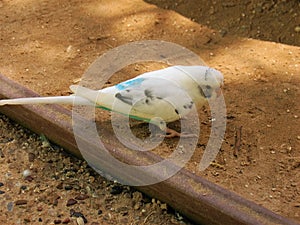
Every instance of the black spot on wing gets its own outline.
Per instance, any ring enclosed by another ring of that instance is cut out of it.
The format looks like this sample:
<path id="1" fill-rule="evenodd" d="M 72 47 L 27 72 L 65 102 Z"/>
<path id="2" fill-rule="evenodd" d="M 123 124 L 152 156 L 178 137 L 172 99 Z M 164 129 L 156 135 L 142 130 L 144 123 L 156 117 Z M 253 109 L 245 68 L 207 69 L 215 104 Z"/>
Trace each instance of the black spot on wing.
<path id="1" fill-rule="evenodd" d="M 120 93 L 116 93 L 115 96 L 116 98 L 127 104 L 132 105 L 132 103 L 133 105 L 132 98 L 125 96 L 121 95 Z"/>
<path id="2" fill-rule="evenodd" d="M 183 106 L 184 109 L 191 109 L 193 106 L 194 102 L 192 101 L 188 103 Z"/>
<path id="3" fill-rule="evenodd" d="M 121 99 L 122 99 L 122 95 L 120 93 L 116 93 L 115 96 L 116 98 Z"/>
<path id="4" fill-rule="evenodd" d="M 146 97 L 153 98 L 154 97 L 152 91 L 148 89 L 145 89 L 144 93 Z"/>
<path id="5" fill-rule="evenodd" d="M 152 100 L 159 99 L 157 100 L 162 100 L 163 98 L 164 97 L 156 96 L 155 96 L 151 90 L 147 89 L 145 89 L 144 93 L 146 97 L 145 103 L 150 104 Z"/>

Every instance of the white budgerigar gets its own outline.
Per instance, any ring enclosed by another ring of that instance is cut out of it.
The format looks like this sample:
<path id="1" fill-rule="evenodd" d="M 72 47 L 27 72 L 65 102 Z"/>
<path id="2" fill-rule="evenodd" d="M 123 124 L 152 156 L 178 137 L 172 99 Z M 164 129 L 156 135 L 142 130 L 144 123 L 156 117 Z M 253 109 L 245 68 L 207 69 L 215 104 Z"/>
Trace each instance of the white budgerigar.
<path id="1" fill-rule="evenodd" d="M 69 86 L 74 95 L 68 96 L 38 97 L 0 100 L 0 105 L 35 104 L 65 104 L 88 105 L 95 105 L 97 107 L 127 115 L 132 118 L 152 123 L 158 126 L 169 135 L 167 137 L 181 136 L 181 134 L 167 127 L 166 123 L 178 120 L 189 113 L 193 107 L 197 107 L 201 106 L 210 98 L 216 98 L 220 93 L 220 89 L 223 83 L 223 75 L 215 69 L 204 66 L 173 66 L 167 68 L 145 73 L 134 78 L 123 82 L 116 85 L 99 90 L 94 90 L 76 85 Z"/>

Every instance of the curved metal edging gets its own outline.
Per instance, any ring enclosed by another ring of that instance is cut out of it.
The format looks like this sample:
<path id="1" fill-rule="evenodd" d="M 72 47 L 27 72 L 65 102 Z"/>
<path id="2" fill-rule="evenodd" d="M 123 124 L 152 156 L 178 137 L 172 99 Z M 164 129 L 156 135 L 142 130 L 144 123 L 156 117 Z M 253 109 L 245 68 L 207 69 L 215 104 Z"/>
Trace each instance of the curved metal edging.
<path id="1" fill-rule="evenodd" d="M 197 223 L 208 224 L 232 225 L 233 224 L 250 224 L 254 225 L 261 224 L 275 224 L 296 225 L 296 223 L 252 202 L 245 199 L 235 194 L 183 169 L 174 176 L 166 181 L 149 186 L 137 187 L 137 189 L 149 195 L 167 203 L 181 213 Z M 77 157 L 82 157 L 76 145 L 72 129 L 71 111 L 56 105 L 25 105 L 23 106 L 6 106 L 0 107 L 0 112 L 4 114 L 26 127 L 39 134 L 44 134 L 48 139 L 61 146 Z M 21 97 L 38 96 L 36 93 L 10 80 L 4 76 L 0 74 L 0 98 L 14 98 Z M 111 145 L 106 149 L 114 149 L 115 156 L 130 164 L 138 162 L 142 164 L 161 160 L 161 158 L 153 153 L 139 154 L 129 154 Z M 93 143 L 86 142 L 88 147 L 93 149 Z"/>

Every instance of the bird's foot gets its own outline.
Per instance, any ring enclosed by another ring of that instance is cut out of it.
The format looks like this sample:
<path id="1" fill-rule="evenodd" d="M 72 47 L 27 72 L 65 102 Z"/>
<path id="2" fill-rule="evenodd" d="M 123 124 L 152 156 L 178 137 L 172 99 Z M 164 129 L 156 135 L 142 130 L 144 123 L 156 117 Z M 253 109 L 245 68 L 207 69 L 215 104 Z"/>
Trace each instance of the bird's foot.
<path id="1" fill-rule="evenodd" d="M 167 133 L 164 136 L 164 137 L 169 138 L 177 137 L 188 138 L 192 138 L 199 137 L 195 134 L 184 132 L 180 133 L 172 129 L 168 128 L 166 128 L 165 132 Z"/>

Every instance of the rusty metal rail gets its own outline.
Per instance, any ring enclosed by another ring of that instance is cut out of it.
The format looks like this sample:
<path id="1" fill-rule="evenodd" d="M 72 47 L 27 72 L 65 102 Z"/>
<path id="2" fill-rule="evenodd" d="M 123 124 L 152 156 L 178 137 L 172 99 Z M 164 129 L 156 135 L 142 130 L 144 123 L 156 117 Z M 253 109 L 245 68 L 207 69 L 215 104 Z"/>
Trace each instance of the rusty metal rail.
<path id="1" fill-rule="evenodd" d="M 218 224 L 222 225 L 243 224 L 277 224 L 296 225 L 297 223 L 281 216 L 267 209 L 241 197 L 236 194 L 218 186 L 210 182 L 183 169 L 173 177 L 163 182 L 148 186 L 136 187 L 141 191 L 149 195 L 167 203 L 175 209 L 195 222 L 203 224 Z M 26 105 L 22 106 L 8 106 L 0 107 L 0 112 L 6 115 L 17 122 L 37 133 L 46 135 L 51 141 L 63 147 L 72 154 L 78 157 L 82 157 L 77 147 L 72 128 L 72 115 L 71 111 L 56 105 Z M 36 93 L 10 80 L 4 76 L 0 74 L 0 98 L 14 98 L 21 97 L 38 96 Z M 162 158 L 152 153 L 141 155 L 127 154 L 123 151 L 117 148 L 111 142 L 110 146 L 105 146 L 109 149 L 114 149 L 114 153 L 126 163 L 131 164 L 138 161 L 143 162 L 152 162 Z M 94 148 L 92 143 L 86 141 L 86 145 L 90 148 Z"/>

